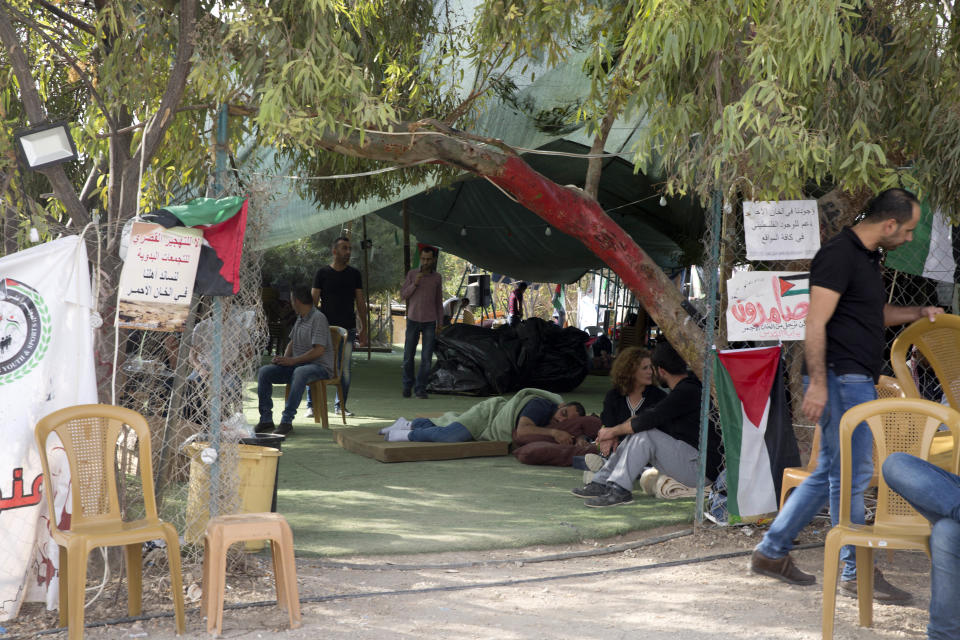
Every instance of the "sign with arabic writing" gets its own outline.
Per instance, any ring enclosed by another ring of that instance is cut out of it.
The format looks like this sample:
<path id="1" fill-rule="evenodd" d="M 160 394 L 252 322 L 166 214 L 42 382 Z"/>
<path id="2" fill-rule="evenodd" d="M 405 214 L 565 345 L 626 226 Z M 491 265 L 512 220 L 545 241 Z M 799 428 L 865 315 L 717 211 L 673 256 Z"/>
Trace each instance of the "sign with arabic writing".
<path id="1" fill-rule="evenodd" d="M 49 609 L 57 605 L 59 552 L 48 525 L 52 517 L 61 529 L 70 529 L 72 505 L 69 499 L 71 480 L 64 450 L 57 436 L 51 436 L 45 444 L 51 475 L 45 482 L 33 430 L 39 419 L 60 408 L 97 401 L 92 324 L 92 303 L 89 266 L 84 242 L 75 234 L 0 258 L 0 402 L 4 445 L 0 450 L 0 532 L 4 532 L 0 551 L 0 622 L 17 617 L 22 602 L 44 601 Z M 52 497 L 53 513 L 48 512 L 46 496 Z"/>
<path id="2" fill-rule="evenodd" d="M 820 238 L 817 200 L 790 200 L 792 201 L 743 201 L 744 229 L 748 260 L 780 260 L 811 259 L 820 247 Z"/>
<path id="3" fill-rule="evenodd" d="M 803 340 L 805 335 L 805 320 L 809 304 L 809 273 L 761 271 L 736 272 L 727 283 L 728 304 L 726 315 L 728 341 L 778 340 L 782 341 Z"/>
<path id="4" fill-rule="evenodd" d="M 130 244 L 121 274 L 119 300 L 119 327 L 165 331 L 181 331 L 188 315 L 202 242 L 202 232 L 197 229 L 177 227 L 168 229 L 156 224 L 136 222 L 132 226 Z"/>

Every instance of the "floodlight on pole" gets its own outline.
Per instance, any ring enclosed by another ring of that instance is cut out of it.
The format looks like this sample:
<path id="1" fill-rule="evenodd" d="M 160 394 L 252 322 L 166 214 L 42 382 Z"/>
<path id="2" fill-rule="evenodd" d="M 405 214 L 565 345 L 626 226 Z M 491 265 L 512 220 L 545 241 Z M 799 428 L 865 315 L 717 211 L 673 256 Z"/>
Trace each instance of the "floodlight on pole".
<path id="1" fill-rule="evenodd" d="M 76 160 L 78 156 L 74 142 L 70 134 L 68 123 L 64 122 L 42 124 L 14 134 L 22 160 L 31 170 L 37 170 L 49 167 L 64 162 Z"/>

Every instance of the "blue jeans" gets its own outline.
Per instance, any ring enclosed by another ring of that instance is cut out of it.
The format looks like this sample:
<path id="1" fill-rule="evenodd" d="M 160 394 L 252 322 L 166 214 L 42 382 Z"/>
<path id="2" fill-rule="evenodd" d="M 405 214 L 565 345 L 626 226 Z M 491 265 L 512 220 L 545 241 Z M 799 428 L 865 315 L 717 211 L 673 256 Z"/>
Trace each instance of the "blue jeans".
<path id="1" fill-rule="evenodd" d="M 403 357 L 402 386 L 405 391 L 414 388 L 416 393 L 425 393 L 431 367 L 432 355 L 435 340 L 436 322 L 416 322 L 408 319 L 406 323 L 405 343 Z M 422 334 L 421 359 L 420 368 L 414 381 L 414 362 L 417 345 Z"/>
<path id="2" fill-rule="evenodd" d="M 780 558 L 789 553 L 793 541 L 802 529 L 808 525 L 825 504 L 829 504 L 831 525 L 837 525 L 839 513 L 840 483 L 839 425 L 842 415 L 851 407 L 877 398 L 873 378 L 864 374 L 837 374 L 828 369 L 827 379 L 828 399 L 819 423 L 821 428 L 820 450 L 817 469 L 795 489 L 756 549 L 769 558 Z M 864 494 L 873 472 L 872 451 L 872 434 L 864 422 L 852 434 L 852 476 L 851 521 L 856 524 L 864 524 Z M 843 564 L 840 580 L 847 581 L 856 579 L 855 548 L 847 544 L 841 549 L 840 557 Z M 804 377 L 805 390 L 810 381 Z"/>
<path id="3" fill-rule="evenodd" d="M 343 402 L 345 408 L 350 385 L 351 375 L 352 351 L 357 332 L 355 328 L 349 330 L 346 340 L 342 346 L 341 383 L 344 395 Z M 339 413 L 340 403 L 338 396 L 338 392 L 334 389 L 334 411 Z M 307 391 L 307 407 L 312 409 L 313 405 L 312 395 L 309 389 Z"/>
<path id="4" fill-rule="evenodd" d="M 461 423 L 453 422 L 445 426 L 436 426 L 429 418 L 416 418 L 411 422 L 412 429 L 408 437 L 409 441 L 420 442 L 444 442 L 449 443 L 473 441 L 473 436 Z"/>
<path id="5" fill-rule="evenodd" d="M 931 555 L 931 595 L 928 637 L 932 640 L 943 640 L 960 638 L 960 567 L 960 477 L 923 460 L 902 452 L 896 452 L 889 455 L 882 465 L 883 477 L 891 488 L 906 500 L 933 525 L 930 541 Z"/>
<path id="6" fill-rule="evenodd" d="M 319 364 L 310 363 L 293 366 L 287 366 L 271 364 L 262 366 L 259 370 L 257 376 L 257 384 L 260 420 L 264 422 L 271 422 L 273 405 L 272 394 L 274 384 L 290 384 L 290 392 L 281 416 L 281 423 L 288 423 L 292 422 L 301 401 L 306 385 L 310 382 L 329 377 L 329 373 Z"/>

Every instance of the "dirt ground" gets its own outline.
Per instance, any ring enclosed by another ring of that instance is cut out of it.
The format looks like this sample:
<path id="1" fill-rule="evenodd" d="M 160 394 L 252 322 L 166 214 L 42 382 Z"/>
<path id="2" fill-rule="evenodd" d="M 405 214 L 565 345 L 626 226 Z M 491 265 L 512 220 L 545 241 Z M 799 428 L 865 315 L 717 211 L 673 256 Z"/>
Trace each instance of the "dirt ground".
<path id="1" fill-rule="evenodd" d="M 303 626 L 289 631 L 286 614 L 267 602 L 275 596 L 266 556 L 248 556 L 245 567 L 227 576 L 228 604 L 242 605 L 225 612 L 223 638 L 335 638 L 368 639 L 395 638 L 510 640 L 547 638 L 654 639 L 748 638 L 805 640 L 820 638 L 822 546 L 795 552 L 800 568 L 817 573 L 817 586 L 795 587 L 749 573 L 747 554 L 763 532 L 753 527 L 710 527 L 685 536 L 683 526 L 647 531 L 602 541 L 585 540 L 582 544 L 480 552 L 298 560 L 298 574 Z M 888 580 L 916 595 L 910 606 L 874 605 L 874 628 L 857 627 L 856 600 L 839 595 L 835 639 L 862 640 L 869 638 L 925 638 L 929 597 L 929 562 L 922 553 L 895 552 L 892 559 L 881 553 L 880 564 Z M 85 638 L 117 640 L 132 638 L 174 639 L 173 618 L 163 617 L 86 629 Z M 9 637 L 66 637 L 66 632 L 36 634 L 56 627 L 56 612 L 46 612 L 39 604 L 29 604 L 17 620 L 1 623 Z M 114 621 L 126 615 L 124 592 L 112 587 L 87 609 L 87 622 Z M 188 594 L 187 637 L 206 637 L 205 623 L 198 609 L 199 567 L 189 567 L 184 575 Z M 166 582 L 157 575 L 147 575 L 144 600 L 146 616 L 171 610 Z M 803 532 L 801 544 L 822 543 L 823 527 L 814 523 Z M 575 558 L 583 552 L 598 554 Z"/>

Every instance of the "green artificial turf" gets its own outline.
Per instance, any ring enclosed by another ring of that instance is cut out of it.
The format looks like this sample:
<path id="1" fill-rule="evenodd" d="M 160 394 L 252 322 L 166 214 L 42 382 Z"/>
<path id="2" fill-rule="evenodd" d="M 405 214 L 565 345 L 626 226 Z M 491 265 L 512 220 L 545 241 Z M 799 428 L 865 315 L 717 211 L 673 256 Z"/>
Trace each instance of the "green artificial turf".
<path id="1" fill-rule="evenodd" d="M 425 462 L 383 463 L 344 451 L 334 442 L 333 430 L 361 426 L 386 426 L 400 416 L 411 418 L 420 413 L 467 409 L 479 398 L 433 394 L 426 400 L 400 397 L 400 352 L 374 355 L 368 362 L 366 352 L 354 353 L 352 382 L 348 405 L 355 415 L 344 428 L 339 416 L 329 415 L 331 430 L 326 431 L 298 411 L 293 433 L 286 439 L 280 461 L 278 508 L 293 528 L 297 553 L 304 556 L 433 552 L 517 547 L 539 544 L 553 544 L 613 536 L 629 531 L 692 521 L 693 500 L 661 501 L 636 493 L 634 504 L 602 509 L 590 509 L 568 491 L 581 483 L 581 472 L 566 468 L 520 465 L 513 456 Z M 589 412 L 599 413 L 609 382 L 604 376 L 589 376 L 579 388 L 563 397 L 582 402 Z M 279 418 L 284 388 L 274 388 L 274 417 Z M 246 409 L 251 424 L 257 421 L 255 392 Z"/>

